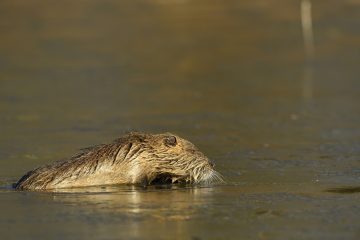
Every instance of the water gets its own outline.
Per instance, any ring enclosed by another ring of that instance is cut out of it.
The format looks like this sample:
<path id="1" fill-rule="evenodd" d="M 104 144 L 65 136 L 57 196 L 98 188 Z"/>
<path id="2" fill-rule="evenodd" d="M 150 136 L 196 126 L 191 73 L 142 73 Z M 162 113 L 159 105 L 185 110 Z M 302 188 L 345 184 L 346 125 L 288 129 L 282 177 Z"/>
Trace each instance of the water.
<path id="1" fill-rule="evenodd" d="M 359 51 L 359 1 L 334 1 L 312 2 L 315 45 L 314 59 L 309 62 L 305 55 L 300 16 L 300 1 L 159 1 L 64 1 L 60 2 L 24 1 L 0 1 L 0 232 L 3 239 L 65 239 L 348 239 L 360 239 L 360 168 Z M 196 144 L 216 165 L 227 181 L 225 185 L 203 186 L 154 186 L 147 188 L 128 186 L 115 186 L 75 189 L 64 192 L 47 193 L 14 191 L 9 186 L 26 172 L 39 165 L 70 156 L 80 148 L 109 141 L 130 130 L 153 132 L 174 132 Z"/>

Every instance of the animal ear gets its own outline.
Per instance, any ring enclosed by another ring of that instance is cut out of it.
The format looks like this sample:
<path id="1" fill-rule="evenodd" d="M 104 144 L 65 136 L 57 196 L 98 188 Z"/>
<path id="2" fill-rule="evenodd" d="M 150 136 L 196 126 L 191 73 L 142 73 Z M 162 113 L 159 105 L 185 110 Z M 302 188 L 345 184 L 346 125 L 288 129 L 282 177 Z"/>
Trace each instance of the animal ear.
<path id="1" fill-rule="evenodd" d="M 176 146 L 177 144 L 177 140 L 175 136 L 167 136 L 164 140 L 164 144 L 167 146 Z"/>

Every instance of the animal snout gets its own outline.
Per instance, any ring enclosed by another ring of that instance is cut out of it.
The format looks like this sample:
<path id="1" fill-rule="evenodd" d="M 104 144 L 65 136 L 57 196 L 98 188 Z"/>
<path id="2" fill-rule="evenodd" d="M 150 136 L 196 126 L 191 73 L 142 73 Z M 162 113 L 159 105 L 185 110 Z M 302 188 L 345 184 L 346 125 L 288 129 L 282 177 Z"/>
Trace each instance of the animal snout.
<path id="1" fill-rule="evenodd" d="M 215 167 L 215 163 L 213 161 L 209 160 L 208 163 L 209 161 L 210 166 L 214 168 Z"/>

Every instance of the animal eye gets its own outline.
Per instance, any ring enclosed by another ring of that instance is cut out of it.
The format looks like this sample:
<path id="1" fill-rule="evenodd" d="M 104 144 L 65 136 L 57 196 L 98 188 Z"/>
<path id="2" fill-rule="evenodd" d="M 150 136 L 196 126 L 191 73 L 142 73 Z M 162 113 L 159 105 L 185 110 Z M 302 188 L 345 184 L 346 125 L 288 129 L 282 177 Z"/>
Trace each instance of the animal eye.
<path id="1" fill-rule="evenodd" d="M 165 138 L 164 141 L 165 145 L 168 146 L 175 146 L 177 143 L 176 137 L 172 136 L 169 136 Z"/>

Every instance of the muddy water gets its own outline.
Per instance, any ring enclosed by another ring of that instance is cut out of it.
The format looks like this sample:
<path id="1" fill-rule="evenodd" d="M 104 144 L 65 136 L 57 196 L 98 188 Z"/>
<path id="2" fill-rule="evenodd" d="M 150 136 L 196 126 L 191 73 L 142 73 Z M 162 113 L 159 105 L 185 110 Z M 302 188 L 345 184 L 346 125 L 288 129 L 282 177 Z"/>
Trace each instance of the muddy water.
<path id="1" fill-rule="evenodd" d="M 3 1 L 0 5 L 0 230 L 2 239 L 96 239 L 360 239 L 360 107 L 359 57 L 360 53 L 359 2 L 354 0 L 314 2 L 312 8 L 315 53 L 311 59 L 305 55 L 300 16 L 300 2 L 296 1 L 86 1 Z M 64 192 L 42 193 L 13 191 L 10 187 L 23 173 L 39 165 L 67 157 L 83 147 L 109 141 L 130 130 L 153 132 L 171 131 L 194 142 L 216 165 L 227 181 L 225 185 L 184 187 L 174 186 L 154 186 L 147 189 L 127 186 L 75 189 Z"/>

